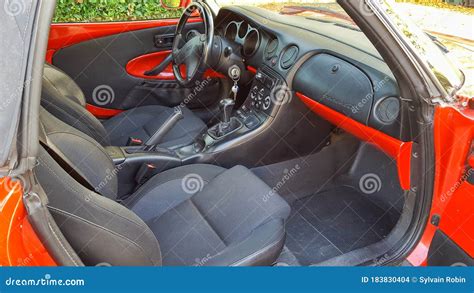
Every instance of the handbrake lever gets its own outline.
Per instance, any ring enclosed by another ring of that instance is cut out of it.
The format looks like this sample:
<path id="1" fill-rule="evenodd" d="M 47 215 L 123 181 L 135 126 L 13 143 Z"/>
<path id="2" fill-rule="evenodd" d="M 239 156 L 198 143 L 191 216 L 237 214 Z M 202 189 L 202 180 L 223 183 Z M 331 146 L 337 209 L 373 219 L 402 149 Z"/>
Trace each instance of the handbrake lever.
<path id="1" fill-rule="evenodd" d="M 155 146 L 160 143 L 163 138 L 180 120 L 184 118 L 181 108 L 178 106 L 174 108 L 174 112 L 153 135 L 153 136 L 148 139 L 145 143 L 146 146 Z"/>

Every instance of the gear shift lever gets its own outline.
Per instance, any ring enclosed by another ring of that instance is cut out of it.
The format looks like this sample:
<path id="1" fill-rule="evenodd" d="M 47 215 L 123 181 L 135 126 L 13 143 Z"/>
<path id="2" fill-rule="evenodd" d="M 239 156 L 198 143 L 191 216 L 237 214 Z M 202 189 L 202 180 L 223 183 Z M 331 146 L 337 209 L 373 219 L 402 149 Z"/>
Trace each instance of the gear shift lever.
<path id="1" fill-rule="evenodd" d="M 227 98 L 220 101 L 220 106 L 222 113 L 221 123 L 227 124 L 230 122 L 232 111 L 235 105 L 235 101 L 233 99 Z"/>
<path id="2" fill-rule="evenodd" d="M 232 111 L 235 105 L 235 101 L 237 96 L 238 90 L 238 82 L 240 78 L 241 72 L 240 68 L 236 65 L 234 65 L 229 68 L 228 75 L 233 80 L 234 84 L 231 90 L 232 94 L 232 98 L 226 98 L 220 101 L 220 107 L 222 112 L 222 116 L 221 123 L 224 124 L 222 128 L 226 128 L 230 122 Z"/>
<path id="3" fill-rule="evenodd" d="M 221 100 L 219 105 L 222 114 L 221 118 L 221 122 L 208 130 L 212 137 L 222 137 L 229 133 L 230 133 L 239 128 L 241 124 L 236 118 L 232 119 L 232 112 L 234 108 L 237 95 L 238 91 L 238 82 L 240 78 L 241 70 L 237 65 L 232 65 L 229 69 L 228 73 L 229 77 L 233 80 L 234 84 L 231 90 L 231 96 Z"/>

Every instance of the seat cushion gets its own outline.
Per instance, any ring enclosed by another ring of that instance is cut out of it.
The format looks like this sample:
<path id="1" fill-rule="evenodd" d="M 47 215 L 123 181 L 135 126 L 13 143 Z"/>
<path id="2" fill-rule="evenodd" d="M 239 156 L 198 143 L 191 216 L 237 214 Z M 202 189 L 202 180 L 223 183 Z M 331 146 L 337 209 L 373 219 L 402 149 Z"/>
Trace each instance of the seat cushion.
<path id="1" fill-rule="evenodd" d="M 121 146 L 126 145 L 130 137 L 141 139 L 145 143 L 173 113 L 175 109 L 167 107 L 155 105 L 138 107 L 124 112 L 104 122 L 104 126 L 112 145 Z M 184 118 L 177 123 L 164 137 L 160 146 L 163 147 L 180 146 L 192 143 L 199 134 L 207 128 L 204 122 L 188 109 L 183 106 L 182 111 Z"/>
<path id="2" fill-rule="evenodd" d="M 215 265 L 219 266 L 238 265 L 271 265 L 281 252 L 285 238 L 284 223 L 290 212 L 290 208 L 286 202 L 248 169 L 239 165 L 228 170 L 216 166 L 197 164 L 178 168 L 164 172 L 152 178 L 127 201 L 126 205 L 147 223 L 160 243 L 163 265 Z"/>

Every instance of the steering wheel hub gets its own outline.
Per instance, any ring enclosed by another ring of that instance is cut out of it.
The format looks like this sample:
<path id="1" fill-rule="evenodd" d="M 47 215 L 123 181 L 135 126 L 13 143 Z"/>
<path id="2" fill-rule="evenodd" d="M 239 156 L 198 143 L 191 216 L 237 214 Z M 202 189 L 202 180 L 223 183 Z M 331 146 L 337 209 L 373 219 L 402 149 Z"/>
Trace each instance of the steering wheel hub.
<path id="1" fill-rule="evenodd" d="M 197 80 L 202 77 L 207 66 L 207 62 L 211 51 L 214 37 L 214 25 L 212 15 L 209 7 L 205 3 L 197 2 L 189 5 L 183 13 L 178 23 L 172 49 L 173 63 L 173 72 L 178 83 L 182 86 L 187 86 L 194 83 Z M 199 12 L 204 24 L 204 34 L 196 33 L 191 39 L 187 40 L 183 37 L 183 31 L 188 20 L 195 11 Z M 184 78 L 182 75 L 182 66 L 184 66 L 186 75 Z"/>

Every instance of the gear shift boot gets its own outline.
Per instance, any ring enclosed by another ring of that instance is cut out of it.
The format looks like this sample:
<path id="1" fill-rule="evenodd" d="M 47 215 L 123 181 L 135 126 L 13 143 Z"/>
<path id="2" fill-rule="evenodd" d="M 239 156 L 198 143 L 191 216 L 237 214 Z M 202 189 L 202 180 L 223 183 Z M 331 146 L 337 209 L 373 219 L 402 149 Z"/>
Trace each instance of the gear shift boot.
<path id="1" fill-rule="evenodd" d="M 208 129 L 208 133 L 211 137 L 215 139 L 219 139 L 232 133 L 238 130 L 242 127 L 242 123 L 237 118 L 233 117 L 231 118 L 230 118 L 229 122 L 223 122 L 219 123 Z"/>

